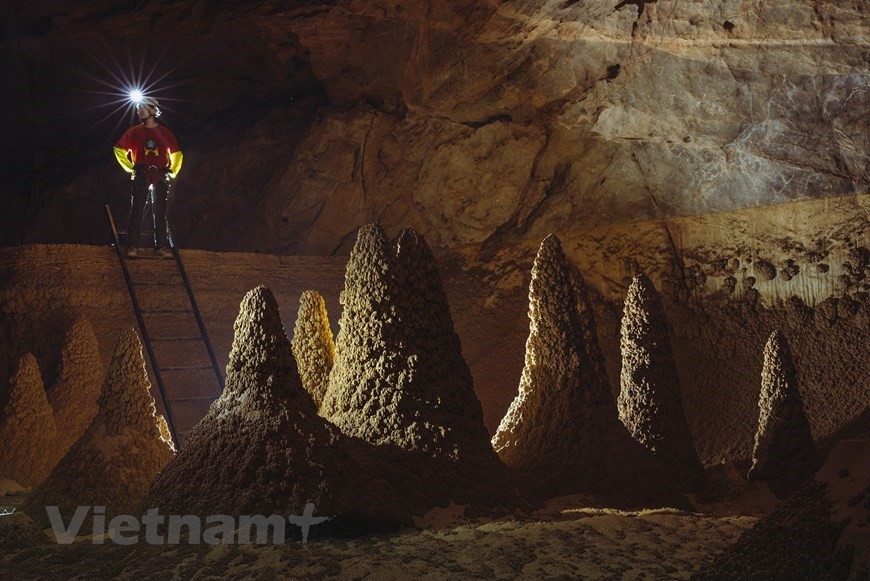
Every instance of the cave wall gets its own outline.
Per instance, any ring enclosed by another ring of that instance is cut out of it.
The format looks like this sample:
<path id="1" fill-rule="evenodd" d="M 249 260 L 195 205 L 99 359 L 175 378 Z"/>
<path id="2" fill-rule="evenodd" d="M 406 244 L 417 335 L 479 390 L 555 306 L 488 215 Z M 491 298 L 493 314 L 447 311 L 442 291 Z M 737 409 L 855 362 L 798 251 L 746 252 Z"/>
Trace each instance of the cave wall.
<path id="1" fill-rule="evenodd" d="M 611 2 L 360 2 L 227 2 L 147 0 L 134 5 L 72 8 L 56 1 L 21 9 L 8 19 L 3 40 L 16 93 L 4 123 L 28 143 L 25 167 L 35 171 L 40 183 L 2 180 L 12 197 L 29 200 L 24 221 L 13 222 L 22 239 L 32 242 L 102 242 L 101 205 L 112 201 L 122 207 L 126 186 L 107 149 L 125 121 L 118 113 L 100 126 L 87 110 L 95 106 L 100 117 L 111 111 L 87 94 L 92 77 L 108 76 L 92 57 L 117 44 L 121 63 L 126 51 L 166 77 L 158 91 L 170 106 L 164 119 L 180 133 L 187 158 L 171 215 L 185 247 L 306 254 L 348 253 L 357 227 L 377 219 L 389 230 L 412 225 L 438 248 L 485 242 L 495 246 L 540 239 L 549 232 L 732 210 L 868 192 L 868 42 L 861 4 L 838 2 Z M 77 136 L 74 164 L 62 151 Z M 65 66 L 50 66 L 62 53 Z"/>

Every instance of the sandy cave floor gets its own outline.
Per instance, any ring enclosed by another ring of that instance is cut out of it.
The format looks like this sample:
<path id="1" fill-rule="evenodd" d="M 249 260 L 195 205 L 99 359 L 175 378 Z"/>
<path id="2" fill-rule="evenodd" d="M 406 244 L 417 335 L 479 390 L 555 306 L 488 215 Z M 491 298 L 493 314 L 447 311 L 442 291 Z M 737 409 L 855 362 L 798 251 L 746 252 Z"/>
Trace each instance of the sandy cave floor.
<path id="1" fill-rule="evenodd" d="M 527 517 L 461 523 L 458 506 L 435 510 L 417 524 L 433 528 L 349 539 L 314 540 L 305 545 L 296 537 L 298 530 L 288 526 L 288 542 L 283 545 L 208 546 L 204 545 L 152 546 L 143 543 L 130 547 L 82 542 L 71 545 L 46 544 L 32 528 L 25 532 L 21 516 L 0 524 L 1 567 L 13 578 L 129 579 L 152 578 L 216 579 L 221 578 L 274 579 L 685 579 L 709 565 L 717 554 L 758 521 L 755 516 L 719 516 L 662 509 L 633 512 L 586 508 L 578 496 L 555 498 L 542 509 Z M 9 533 L 18 525 L 17 547 L 11 547 Z"/>

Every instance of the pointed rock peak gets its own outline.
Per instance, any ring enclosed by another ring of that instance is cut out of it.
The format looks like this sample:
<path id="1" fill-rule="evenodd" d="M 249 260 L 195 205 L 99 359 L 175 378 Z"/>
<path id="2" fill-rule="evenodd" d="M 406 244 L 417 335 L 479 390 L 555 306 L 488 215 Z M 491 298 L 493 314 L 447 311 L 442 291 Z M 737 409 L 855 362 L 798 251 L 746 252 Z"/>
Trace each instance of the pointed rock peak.
<path id="1" fill-rule="evenodd" d="M 396 242 L 396 255 L 401 260 L 413 261 L 414 258 L 422 258 L 429 262 L 434 262 L 434 256 L 430 247 L 422 234 L 418 234 L 413 228 L 405 228 L 400 233 Z"/>
<path id="2" fill-rule="evenodd" d="M 108 435 L 117 435 L 128 426 L 148 430 L 154 423 L 154 400 L 150 393 L 150 387 L 142 351 L 142 344 L 136 331 L 131 328 L 121 334 L 114 347 L 106 376 L 100 393 L 98 418 L 106 425 Z"/>
<path id="3" fill-rule="evenodd" d="M 786 356 L 790 356 L 790 351 L 787 340 L 783 332 L 777 329 L 772 332 L 768 339 L 765 349 L 765 358 L 769 355 L 779 354 L 780 357 Z"/>
<path id="4" fill-rule="evenodd" d="M 226 395 L 239 395 L 249 390 L 255 390 L 262 395 L 274 395 L 276 391 L 283 397 L 295 397 L 304 393 L 295 361 L 292 354 L 292 347 L 285 333 L 276 299 L 270 290 L 264 285 L 260 285 L 247 293 L 241 302 L 239 312 L 234 327 L 235 333 L 227 370 Z M 310 397 L 304 394 L 310 403 Z"/>
<path id="5" fill-rule="evenodd" d="M 317 291 L 307 290 L 302 293 L 292 342 L 292 350 L 303 386 L 311 395 L 318 408 L 323 400 L 327 388 L 329 375 L 335 360 L 335 346 L 324 299 Z"/>
<path id="6" fill-rule="evenodd" d="M 384 231 L 378 223 L 372 223 L 363 226 L 359 229 L 356 242 L 351 254 L 349 263 L 353 263 L 355 259 L 367 257 L 384 258 L 390 254 L 391 245 Z"/>
<path id="7" fill-rule="evenodd" d="M 657 296 L 657 292 L 651 280 L 643 273 L 639 273 L 633 277 L 627 293 L 626 302 L 645 301 L 653 297 Z"/>
<path id="8" fill-rule="evenodd" d="M 802 398 L 798 388 L 796 371 L 785 335 L 776 329 L 771 334 L 765 347 L 761 390 L 759 396 L 759 416 L 753 452 L 753 463 L 749 473 L 749 479 L 772 479 L 778 481 L 770 486 L 777 494 L 789 491 L 812 474 L 817 465 L 811 430 L 804 410 Z"/>
<path id="9" fill-rule="evenodd" d="M 32 402 L 45 399 L 44 386 L 37 360 L 32 354 L 28 353 L 21 357 L 18 367 L 10 382 L 10 393 L 9 391 L 10 402 Z"/>
<path id="10" fill-rule="evenodd" d="M 551 233 L 542 241 L 536 256 L 536 262 L 539 260 L 558 260 L 565 261 L 565 256 L 560 240 L 556 235 Z"/>
<path id="11" fill-rule="evenodd" d="M 58 459 L 55 453 L 57 433 L 54 415 L 45 393 L 37 361 L 34 356 L 28 353 L 21 358 L 19 365 L 10 382 L 9 400 L 0 414 L 0 468 L 6 476 L 25 486 L 32 486 L 42 481 Z"/>

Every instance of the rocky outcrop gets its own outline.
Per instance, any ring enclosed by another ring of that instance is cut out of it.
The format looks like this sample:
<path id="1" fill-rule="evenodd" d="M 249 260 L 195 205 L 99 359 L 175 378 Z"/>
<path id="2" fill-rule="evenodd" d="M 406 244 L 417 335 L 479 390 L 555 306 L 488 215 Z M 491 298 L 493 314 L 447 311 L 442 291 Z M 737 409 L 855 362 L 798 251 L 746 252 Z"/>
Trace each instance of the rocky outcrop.
<path id="1" fill-rule="evenodd" d="M 492 439 L 493 446 L 503 461 L 523 474 L 542 480 L 562 494 L 581 492 L 589 493 L 622 505 L 669 502 L 685 505 L 684 501 L 671 493 L 669 480 L 648 451 L 632 440 L 625 428 L 619 421 L 615 404 L 605 377 L 592 359 L 598 347 L 587 347 L 585 332 L 591 321 L 584 321 L 581 313 L 591 312 L 589 305 L 577 305 L 584 298 L 574 292 L 581 280 L 571 272 L 557 237 L 550 235 L 542 242 L 533 267 L 529 296 L 530 331 L 526 345 L 526 358 L 518 393 Z"/>
<path id="2" fill-rule="evenodd" d="M 98 400 L 104 372 L 97 339 L 92 326 L 87 318 L 82 317 L 75 320 L 67 332 L 61 352 L 61 358 L 56 381 L 48 390 L 48 397 L 54 410 L 60 437 L 58 444 L 61 458 L 85 432 L 98 411 Z"/>
<path id="3" fill-rule="evenodd" d="M 653 453 L 659 461 L 665 463 L 678 482 L 689 489 L 696 488 L 700 483 L 703 473 L 684 414 L 680 388 L 672 353 L 667 321 L 659 294 L 647 276 L 640 274 L 634 277 L 627 293 L 621 325 L 621 345 L 622 363 L 620 379 L 620 391 L 617 402 L 620 419 L 635 440 Z"/>
<path id="4" fill-rule="evenodd" d="M 106 523 L 116 514 L 134 514 L 155 476 L 173 456 L 173 445 L 162 435 L 143 359 L 141 342 L 136 332 L 130 329 L 119 337 L 115 345 L 98 401 L 99 411 L 86 431 L 23 505 L 24 511 L 42 527 L 49 526 L 45 506 L 58 506 L 64 523 L 68 523 L 78 506 L 105 506 Z M 82 534 L 88 532 L 90 525 L 86 519 Z"/>
<path id="5" fill-rule="evenodd" d="M 409 523 L 409 517 L 389 483 L 383 481 L 362 443 L 344 436 L 333 426 L 318 416 L 314 402 L 302 386 L 281 321 L 277 303 L 268 288 L 261 286 L 249 292 L 241 302 L 227 374 L 226 387 L 221 397 L 213 403 L 207 415 L 189 434 L 184 446 L 151 486 L 147 503 L 171 514 L 289 515 L 300 514 L 307 503 L 314 503 L 317 514 L 335 517 L 330 526 L 373 528 Z"/>
<path id="6" fill-rule="evenodd" d="M 424 239 L 411 229 L 401 232 L 395 250 L 378 225 L 362 227 L 348 264 L 342 302 L 344 306 L 336 348 L 336 359 L 321 413 L 346 433 L 357 436 L 393 454 L 391 462 L 415 467 L 393 474 L 392 479 L 412 499 L 417 514 L 434 506 L 454 502 L 492 508 L 525 503 L 516 492 L 517 486 L 493 452 L 483 423 L 481 405 L 474 392 L 471 375 L 464 360 L 433 255 Z"/>
<path id="7" fill-rule="evenodd" d="M 37 360 L 28 353 L 20 359 L 18 369 L 11 379 L 9 399 L 0 416 L 0 475 L 26 487 L 36 486 L 46 478 L 59 458 L 57 451 L 58 441 L 58 432 L 52 408 L 47 399 Z"/>
<path id="8" fill-rule="evenodd" d="M 762 384 L 758 402 L 759 416 L 751 467 L 748 475 L 751 480 L 770 480 L 772 489 L 792 489 L 812 475 L 818 466 L 812 435 L 797 382 L 797 374 L 786 338 L 781 331 L 774 331 L 770 336 L 764 350 L 764 366 L 762 370 Z"/>
<path id="9" fill-rule="evenodd" d="M 307 290 L 300 297 L 300 303 L 291 343 L 293 355 L 296 362 L 303 387 L 309 392 L 315 404 L 319 408 L 325 395 L 329 377 L 335 358 L 335 346 L 324 299 L 317 291 Z"/>

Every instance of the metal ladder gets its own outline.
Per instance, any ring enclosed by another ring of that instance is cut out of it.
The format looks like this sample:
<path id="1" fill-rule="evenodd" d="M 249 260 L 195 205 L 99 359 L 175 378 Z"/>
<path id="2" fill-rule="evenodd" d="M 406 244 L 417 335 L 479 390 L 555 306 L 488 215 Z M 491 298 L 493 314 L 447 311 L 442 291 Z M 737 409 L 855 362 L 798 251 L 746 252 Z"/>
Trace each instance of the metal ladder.
<path id="1" fill-rule="evenodd" d="M 226 384 L 209 338 L 180 254 L 171 240 L 173 262 L 181 279 L 181 285 L 172 282 L 167 278 L 146 281 L 136 280 L 131 275 L 125 251 L 120 242 L 119 234 L 109 205 L 105 205 L 106 213 L 111 229 L 113 242 L 129 293 L 142 339 L 154 376 L 168 424 L 176 449 L 180 446 L 184 436 L 202 416 L 209 405 L 221 395 Z M 210 362 L 206 365 L 160 365 L 154 348 L 155 344 L 195 343 L 200 341 L 205 347 Z M 185 396 L 179 389 L 168 390 L 164 375 L 169 372 L 204 371 L 210 370 L 217 381 L 217 393 Z M 175 287 L 184 286 L 189 308 L 142 308 L 137 287 Z M 145 319 L 151 315 L 165 315 L 169 314 L 192 314 L 198 328 L 197 332 L 189 335 L 155 336 L 150 333 Z M 182 418 L 182 426 L 178 425 L 175 408 L 182 404 L 197 404 L 196 408 Z M 155 256 L 141 256 L 131 260 L 138 262 L 159 261 L 169 263 L 168 259 Z M 203 413 L 197 417 L 197 409 Z"/>

